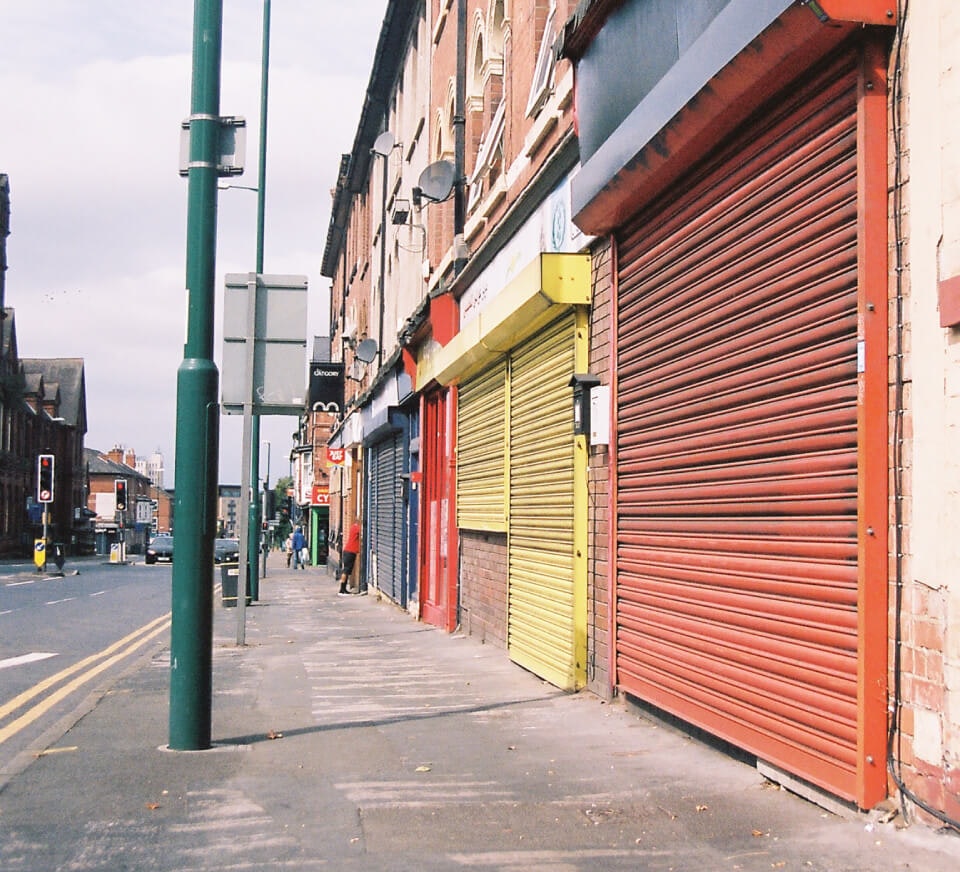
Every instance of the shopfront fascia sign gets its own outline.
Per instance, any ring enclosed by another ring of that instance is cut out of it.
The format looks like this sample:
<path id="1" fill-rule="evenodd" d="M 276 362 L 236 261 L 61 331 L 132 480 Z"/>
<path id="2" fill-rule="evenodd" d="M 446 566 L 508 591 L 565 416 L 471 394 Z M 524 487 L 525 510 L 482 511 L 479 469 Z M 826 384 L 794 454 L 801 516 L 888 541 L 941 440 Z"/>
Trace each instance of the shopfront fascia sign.
<path id="1" fill-rule="evenodd" d="M 344 367 L 342 362 L 328 362 L 324 363 L 312 362 L 310 366 L 310 371 L 308 401 L 312 412 L 323 412 L 339 415 L 343 409 L 344 401 Z"/>

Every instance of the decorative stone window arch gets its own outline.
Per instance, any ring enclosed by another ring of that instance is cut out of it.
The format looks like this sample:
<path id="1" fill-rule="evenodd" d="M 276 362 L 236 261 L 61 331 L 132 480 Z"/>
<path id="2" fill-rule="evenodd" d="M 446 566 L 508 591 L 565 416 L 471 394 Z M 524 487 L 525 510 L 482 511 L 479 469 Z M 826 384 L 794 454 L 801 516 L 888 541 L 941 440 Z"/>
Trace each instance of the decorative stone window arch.
<path id="1" fill-rule="evenodd" d="M 473 37 L 470 44 L 472 50 L 468 56 L 469 62 L 469 76 L 467 92 L 468 111 L 475 111 L 482 107 L 487 51 L 485 44 L 485 23 L 481 13 L 477 10 L 474 15 L 473 30 Z"/>
<path id="2" fill-rule="evenodd" d="M 557 10 L 555 0 L 551 0 L 549 9 L 540 42 L 533 80 L 525 114 L 529 117 L 535 117 L 548 100 L 552 92 L 555 61 L 553 50 L 553 43 L 556 36 L 556 28 Z"/>
<path id="3" fill-rule="evenodd" d="M 508 14 L 506 0 L 491 0 L 487 17 L 487 50 L 490 56 L 502 59 L 504 54 L 505 31 L 508 23 Z"/>
<path id="4" fill-rule="evenodd" d="M 452 77 L 448 80 L 447 93 L 443 106 L 438 109 L 437 114 L 436 137 L 434 141 L 434 147 L 435 159 L 454 159 L 454 144 L 455 138 L 453 125 L 455 116 L 456 98 L 456 80 Z"/>
<path id="5" fill-rule="evenodd" d="M 434 159 L 439 160 L 448 155 L 446 148 L 446 142 L 448 126 L 448 122 L 442 109 L 438 109 L 436 115 L 435 139 L 433 145 L 433 151 Z"/>

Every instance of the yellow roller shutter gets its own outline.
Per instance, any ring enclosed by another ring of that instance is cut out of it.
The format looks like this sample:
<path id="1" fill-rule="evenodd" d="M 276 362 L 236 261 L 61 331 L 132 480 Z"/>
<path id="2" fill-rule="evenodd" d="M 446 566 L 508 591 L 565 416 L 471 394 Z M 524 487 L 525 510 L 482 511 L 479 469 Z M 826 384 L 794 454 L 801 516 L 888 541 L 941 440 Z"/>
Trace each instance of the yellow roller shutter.
<path id="1" fill-rule="evenodd" d="M 572 311 L 515 349 L 511 361 L 509 454 L 510 476 L 508 638 L 511 659 L 560 687 L 573 690 L 578 684 L 574 551 L 574 440 L 569 382 L 575 363 L 575 319 Z"/>
<path id="2" fill-rule="evenodd" d="M 462 383 L 459 391 L 457 469 L 457 523 L 460 528 L 506 533 L 506 490 L 505 483 L 506 429 L 506 360 L 502 358 L 482 373 Z"/>

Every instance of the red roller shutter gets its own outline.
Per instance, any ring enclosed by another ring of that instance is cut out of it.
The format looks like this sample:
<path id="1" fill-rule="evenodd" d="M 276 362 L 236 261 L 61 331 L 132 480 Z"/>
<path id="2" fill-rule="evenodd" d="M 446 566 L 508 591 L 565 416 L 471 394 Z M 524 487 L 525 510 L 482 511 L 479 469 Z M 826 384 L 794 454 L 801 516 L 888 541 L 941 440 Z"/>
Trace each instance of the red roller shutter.
<path id="1" fill-rule="evenodd" d="M 857 67 L 851 56 L 751 123 L 734 144 L 623 231 L 618 240 L 616 671 L 618 686 L 842 796 L 854 799 L 858 726 L 858 412 Z"/>

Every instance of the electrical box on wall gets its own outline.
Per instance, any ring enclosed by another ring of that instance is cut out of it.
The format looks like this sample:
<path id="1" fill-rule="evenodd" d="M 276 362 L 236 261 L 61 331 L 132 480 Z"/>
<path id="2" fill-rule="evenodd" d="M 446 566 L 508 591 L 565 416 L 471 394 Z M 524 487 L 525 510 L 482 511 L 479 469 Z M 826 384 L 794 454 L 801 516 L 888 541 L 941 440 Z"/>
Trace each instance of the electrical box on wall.
<path id="1" fill-rule="evenodd" d="M 573 421 L 575 434 L 589 436 L 590 432 L 590 416 L 591 412 L 590 397 L 591 388 L 599 384 L 600 380 L 597 376 L 589 373 L 574 373 L 569 382 L 569 386 L 573 389 Z"/>
<path id="2" fill-rule="evenodd" d="M 609 445 L 610 439 L 610 385 L 596 385 L 590 391 L 590 444 L 595 445 Z"/>

